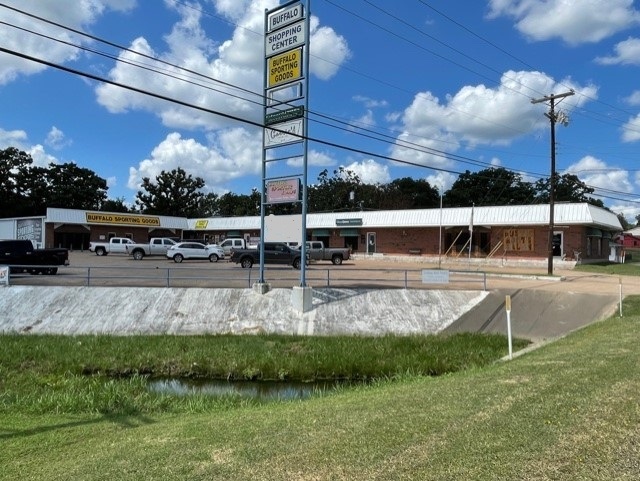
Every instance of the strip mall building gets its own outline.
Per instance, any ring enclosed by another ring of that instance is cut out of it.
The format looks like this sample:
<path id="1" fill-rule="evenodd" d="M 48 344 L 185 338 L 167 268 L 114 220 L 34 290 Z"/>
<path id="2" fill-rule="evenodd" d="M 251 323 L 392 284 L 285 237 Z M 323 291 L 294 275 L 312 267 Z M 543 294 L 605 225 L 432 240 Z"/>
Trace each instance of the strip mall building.
<path id="1" fill-rule="evenodd" d="M 350 247 L 355 255 L 432 257 L 441 255 L 450 258 L 469 256 L 475 258 L 498 259 L 502 262 L 547 259 L 549 240 L 549 204 L 524 206 L 500 206 L 308 214 L 306 222 L 306 239 L 321 240 L 329 247 Z M 137 242 L 147 242 L 150 237 L 171 237 L 177 239 L 196 239 L 206 242 L 219 242 L 228 237 L 242 237 L 251 242 L 260 238 L 261 221 L 259 216 L 243 217 L 216 217 L 199 219 L 50 208 L 44 217 L 0 219 L 0 239 L 26 238 L 43 247 L 65 247 L 75 250 L 87 249 L 90 241 L 105 241 L 112 237 L 128 237 Z M 605 260 L 619 261 L 620 247 L 612 241 L 623 229 L 615 213 L 586 203 L 556 203 L 554 210 L 553 255 L 559 259 L 579 259 L 593 262 Z M 277 232 L 270 232 L 269 239 L 280 238 L 287 241 L 301 241 L 300 231 L 292 238 L 293 229 L 284 228 Z M 300 216 L 274 216 L 279 218 L 279 225 L 299 224 Z"/>

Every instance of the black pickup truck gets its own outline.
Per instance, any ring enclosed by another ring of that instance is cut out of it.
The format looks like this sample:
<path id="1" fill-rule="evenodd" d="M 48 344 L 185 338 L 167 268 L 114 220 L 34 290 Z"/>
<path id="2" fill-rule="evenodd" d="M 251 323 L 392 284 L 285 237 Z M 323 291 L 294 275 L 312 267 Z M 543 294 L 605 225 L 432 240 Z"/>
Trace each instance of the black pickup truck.
<path id="1" fill-rule="evenodd" d="M 301 251 L 293 249 L 283 242 L 264 242 L 264 248 L 265 264 L 279 264 L 290 265 L 296 269 L 300 269 L 301 265 Z M 259 245 L 254 248 L 232 250 L 230 261 L 238 263 L 244 268 L 250 268 L 255 264 L 260 263 L 260 247 Z"/>
<path id="2" fill-rule="evenodd" d="M 60 248 L 36 249 L 30 240 L 0 240 L 0 265 L 6 265 L 10 267 L 10 272 L 15 273 L 28 272 L 32 274 L 43 274 L 52 275 L 56 274 L 58 270 L 58 266 L 69 265 L 69 256 L 68 249 Z"/>

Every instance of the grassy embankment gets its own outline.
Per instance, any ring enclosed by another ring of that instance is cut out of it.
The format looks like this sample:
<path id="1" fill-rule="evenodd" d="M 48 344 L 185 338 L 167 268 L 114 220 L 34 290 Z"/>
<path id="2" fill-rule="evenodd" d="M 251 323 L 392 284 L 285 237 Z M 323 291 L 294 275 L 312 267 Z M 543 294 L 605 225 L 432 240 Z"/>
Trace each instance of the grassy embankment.
<path id="1" fill-rule="evenodd" d="M 640 297 L 630 297 L 624 300 L 624 318 L 612 317 L 510 361 L 492 362 L 506 352 L 505 339 L 498 336 L 458 336 L 450 338 L 344 338 L 326 339 L 266 337 L 110 337 L 0 336 L 0 480 L 153 480 L 157 479 L 318 480 L 446 480 L 637 480 L 640 473 Z M 144 377 L 136 374 L 227 375 L 244 378 L 384 377 L 380 381 L 304 401 L 261 403 L 232 398 L 178 397 L 147 393 Z M 451 372 L 433 378 L 421 374 Z"/>
<path id="2" fill-rule="evenodd" d="M 200 400 L 166 401 L 166 407 L 139 402 L 137 396 L 147 396 L 137 381 L 103 381 L 93 376 L 89 387 L 72 373 L 40 375 L 29 369 L 28 353 L 19 354 L 9 365 L 21 364 L 21 386 L 33 380 L 33 389 L 47 397 L 42 382 L 49 383 L 52 391 L 69 390 L 68 396 L 76 398 L 72 413 L 58 413 L 33 399 L 6 400 L 6 384 L 2 387 L 4 408 L 0 416 L 0 480 L 146 480 L 169 479 L 202 480 L 448 480 L 636 480 L 640 471 L 640 376 L 638 346 L 640 335 L 640 298 L 625 299 L 625 317 L 602 321 L 508 362 L 495 363 L 437 377 L 405 376 L 304 401 L 265 404 L 219 403 L 204 409 Z M 95 405 L 94 397 L 99 390 L 108 398 L 119 401 L 117 409 L 131 414 L 85 412 L 83 406 Z M 7 380 L 6 357 L 2 357 L 2 382 Z M 147 405 L 146 411 L 127 408 L 132 407 Z M 118 388 L 120 382 L 134 386 Z"/>
<path id="3" fill-rule="evenodd" d="M 6 335 L 0 338 L 3 348 L 0 354 L 1 383 L 0 412 L 18 412 L 42 414 L 53 412 L 73 414 L 96 413 L 122 415 L 155 412 L 188 412 L 216 410 L 221 401 L 208 395 L 189 399 L 152 393 L 146 389 L 147 379 L 162 377 L 245 380 L 377 380 L 411 376 L 441 375 L 466 369 L 484 366 L 506 355 L 507 343 L 503 336 L 495 335 L 487 336 L 460 334 L 453 336 L 420 336 L 402 337 L 388 336 L 373 338 L 353 337 L 241 336 L 226 335 L 216 336 L 44 336 Z M 223 399 L 224 406 L 247 400 Z M 528 342 L 516 339 L 515 349 L 522 348 Z"/>

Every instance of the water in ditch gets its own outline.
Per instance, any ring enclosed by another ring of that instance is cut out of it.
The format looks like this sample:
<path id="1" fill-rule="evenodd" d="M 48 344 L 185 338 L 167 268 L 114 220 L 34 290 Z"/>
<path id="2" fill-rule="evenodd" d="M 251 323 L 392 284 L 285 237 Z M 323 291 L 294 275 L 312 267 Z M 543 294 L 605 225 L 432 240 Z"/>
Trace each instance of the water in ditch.
<path id="1" fill-rule="evenodd" d="M 325 393 L 340 387 L 348 386 L 353 384 L 342 381 L 323 381 L 307 382 L 285 381 L 237 381 L 215 380 L 169 379 L 154 379 L 149 381 L 148 388 L 152 392 L 182 396 L 195 395 L 208 395 L 220 397 L 227 396 L 237 396 L 261 400 L 284 400 L 305 399 Z"/>

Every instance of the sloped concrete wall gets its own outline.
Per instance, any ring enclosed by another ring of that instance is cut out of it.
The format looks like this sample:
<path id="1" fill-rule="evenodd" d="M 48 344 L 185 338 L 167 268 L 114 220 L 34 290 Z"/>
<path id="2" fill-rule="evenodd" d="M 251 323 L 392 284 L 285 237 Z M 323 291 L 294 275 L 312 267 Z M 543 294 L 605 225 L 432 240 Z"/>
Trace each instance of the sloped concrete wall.
<path id="1" fill-rule="evenodd" d="M 401 335 L 438 333 L 483 300 L 489 293 L 481 291 L 452 291 L 385 289 L 313 289 L 313 309 L 303 314 L 292 305 L 290 289 L 275 289 L 265 294 L 259 294 L 248 289 L 80 287 L 11 286 L 0 288 L 0 331 L 37 334 L 104 334 L 123 335 L 146 334 L 245 334 L 268 333 L 314 335 L 377 335 L 394 334 Z"/>

